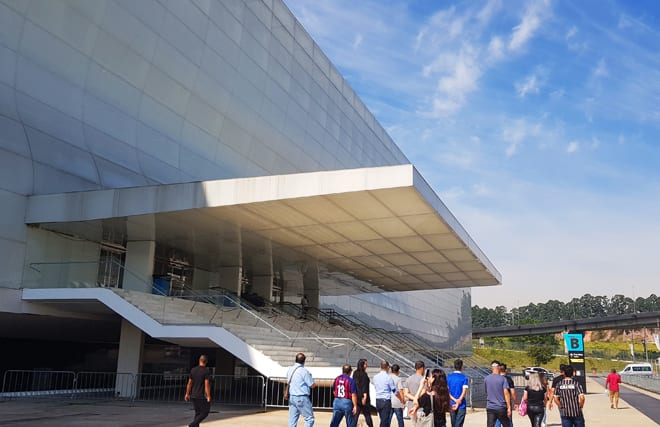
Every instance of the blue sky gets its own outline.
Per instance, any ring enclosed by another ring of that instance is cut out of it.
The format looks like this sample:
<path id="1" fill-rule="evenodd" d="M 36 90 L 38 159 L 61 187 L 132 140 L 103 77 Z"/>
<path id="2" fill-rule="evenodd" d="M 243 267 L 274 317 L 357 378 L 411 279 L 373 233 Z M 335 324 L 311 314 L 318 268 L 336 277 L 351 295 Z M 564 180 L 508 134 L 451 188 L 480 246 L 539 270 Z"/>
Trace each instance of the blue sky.
<path id="1" fill-rule="evenodd" d="M 504 287 L 473 288 L 473 305 L 511 307 L 555 299 L 565 301 L 582 294 L 644 296 L 660 293 L 660 47 L 660 3 L 652 1 L 532 1 L 502 0 L 453 2 L 410 0 L 285 0 L 287 5 L 438 194 L 502 273 Z"/>

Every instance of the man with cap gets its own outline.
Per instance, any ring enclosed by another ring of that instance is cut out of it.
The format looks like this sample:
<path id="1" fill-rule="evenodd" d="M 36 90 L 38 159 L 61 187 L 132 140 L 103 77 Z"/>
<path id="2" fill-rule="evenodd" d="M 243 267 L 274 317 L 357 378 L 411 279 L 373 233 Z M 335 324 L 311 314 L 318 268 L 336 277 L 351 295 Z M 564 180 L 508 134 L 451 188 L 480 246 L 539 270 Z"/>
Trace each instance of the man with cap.
<path id="1" fill-rule="evenodd" d="M 491 374 L 486 377 L 484 381 L 487 397 L 486 414 L 487 412 L 487 427 L 494 427 L 497 420 L 504 426 L 510 425 L 510 420 L 512 413 L 512 404 L 509 391 L 509 385 L 505 377 L 500 374 L 500 364 L 497 360 L 493 360 L 491 364 Z"/>

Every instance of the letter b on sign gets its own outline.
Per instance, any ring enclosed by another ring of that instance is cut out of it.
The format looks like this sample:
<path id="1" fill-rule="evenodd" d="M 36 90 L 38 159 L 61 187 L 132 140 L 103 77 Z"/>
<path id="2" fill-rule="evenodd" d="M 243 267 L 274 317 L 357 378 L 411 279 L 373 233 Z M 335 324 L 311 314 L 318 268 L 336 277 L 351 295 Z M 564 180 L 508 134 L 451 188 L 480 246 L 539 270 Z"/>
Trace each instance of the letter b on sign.
<path id="1" fill-rule="evenodd" d="M 568 351 L 575 351 L 580 352 L 584 350 L 583 338 L 581 334 L 565 334 L 564 337 L 565 343 Z"/>

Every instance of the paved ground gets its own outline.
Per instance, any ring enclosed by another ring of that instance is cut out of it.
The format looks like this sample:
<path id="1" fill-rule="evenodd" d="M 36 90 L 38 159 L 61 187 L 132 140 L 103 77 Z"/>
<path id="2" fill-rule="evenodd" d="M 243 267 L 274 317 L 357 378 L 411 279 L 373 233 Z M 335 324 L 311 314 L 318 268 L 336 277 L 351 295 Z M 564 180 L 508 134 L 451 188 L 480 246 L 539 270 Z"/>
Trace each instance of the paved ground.
<path id="1" fill-rule="evenodd" d="M 113 402 L 109 403 L 89 402 L 68 402 L 45 400 L 36 401 L 17 400 L 0 402 L 0 426 L 15 426 L 19 427 L 36 426 L 44 427 L 77 426 L 111 427 L 185 426 L 193 416 L 190 404 L 158 404 Z M 660 420 L 653 420 L 632 406 L 627 400 L 634 401 L 636 395 L 651 399 L 651 406 L 660 408 L 660 396 L 626 387 L 618 410 L 609 409 L 609 400 L 602 385 L 592 379 L 588 379 L 588 393 L 585 408 L 585 415 L 588 426 L 611 427 L 651 427 L 660 425 Z M 214 427 L 242 426 L 247 427 L 287 426 L 288 415 L 286 410 L 270 410 L 264 413 L 253 409 L 222 407 L 215 408 L 203 426 Z M 485 427 L 485 410 L 479 409 L 474 411 L 468 410 L 465 427 Z M 316 426 L 328 426 L 332 413 L 324 411 L 316 411 Z M 561 423 L 557 410 L 549 411 L 548 420 L 548 427 L 560 427 Z M 529 420 L 516 414 L 514 420 L 516 426 L 529 426 Z"/>

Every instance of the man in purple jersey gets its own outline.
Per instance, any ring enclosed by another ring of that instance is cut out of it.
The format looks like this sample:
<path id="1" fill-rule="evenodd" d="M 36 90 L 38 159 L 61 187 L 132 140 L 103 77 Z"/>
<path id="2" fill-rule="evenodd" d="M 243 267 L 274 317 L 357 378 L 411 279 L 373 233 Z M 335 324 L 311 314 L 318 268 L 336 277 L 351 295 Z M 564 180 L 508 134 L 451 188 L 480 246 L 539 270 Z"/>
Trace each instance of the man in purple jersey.
<path id="1" fill-rule="evenodd" d="M 344 364 L 342 368 L 342 374 L 334 379 L 332 391 L 334 396 L 333 409 L 333 415 L 331 420 L 330 427 L 338 427 L 343 417 L 346 418 L 347 427 L 351 427 L 356 423 L 354 417 L 357 410 L 357 391 L 356 386 L 351 376 L 352 368 L 350 364 Z"/>

